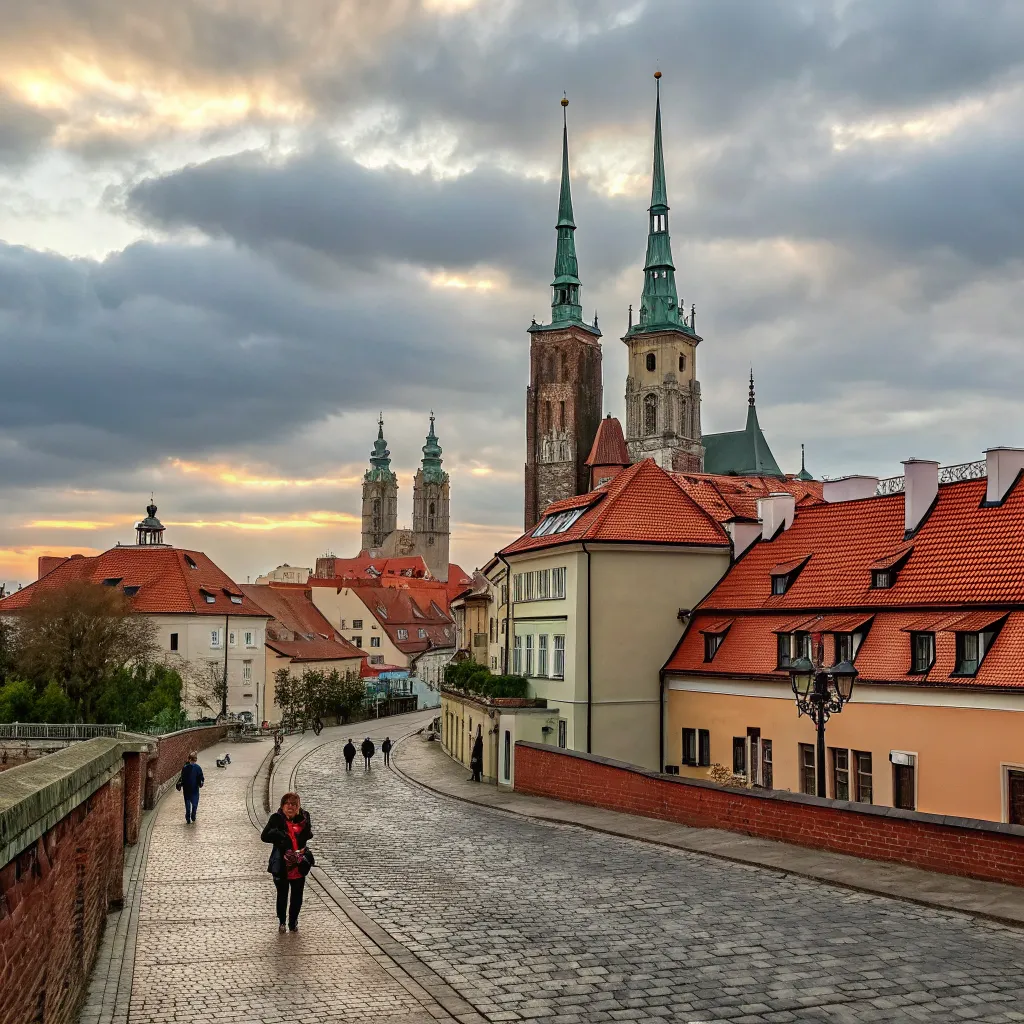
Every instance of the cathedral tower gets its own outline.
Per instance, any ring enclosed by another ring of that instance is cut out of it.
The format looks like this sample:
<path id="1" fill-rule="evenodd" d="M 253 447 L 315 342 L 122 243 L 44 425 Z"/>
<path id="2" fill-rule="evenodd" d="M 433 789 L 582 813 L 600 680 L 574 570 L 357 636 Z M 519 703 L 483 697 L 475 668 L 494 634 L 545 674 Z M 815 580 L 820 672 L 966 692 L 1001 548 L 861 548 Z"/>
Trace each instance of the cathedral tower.
<path id="1" fill-rule="evenodd" d="M 531 529 L 549 503 L 586 492 L 589 488 L 589 472 L 586 462 L 602 415 L 602 355 L 596 314 L 593 325 L 583 323 L 574 235 L 575 229 L 571 199 L 565 109 L 569 102 L 563 97 L 563 147 L 550 324 L 531 324 L 530 383 L 527 389 L 527 458 L 525 470 L 524 529 Z"/>
<path id="2" fill-rule="evenodd" d="M 413 534 L 416 553 L 422 555 L 432 576 L 441 581 L 447 581 L 449 565 L 450 529 L 449 513 L 450 501 L 449 475 L 442 470 L 442 451 L 434 430 L 434 416 L 431 411 L 429 430 L 424 447 L 422 463 L 414 478 L 413 505 Z"/>
<path id="3" fill-rule="evenodd" d="M 397 506 L 398 486 L 397 477 L 390 467 L 390 455 L 383 433 L 382 414 L 379 421 L 379 431 L 370 458 L 370 467 L 364 475 L 362 491 L 362 516 L 361 549 L 366 550 L 380 547 L 386 538 L 397 529 Z"/>
<path id="4" fill-rule="evenodd" d="M 657 93 L 651 204 L 649 210 L 649 231 L 642 298 L 637 325 L 631 322 L 623 341 L 628 346 L 628 374 L 626 388 L 626 443 L 633 462 L 652 456 L 664 470 L 701 471 L 703 455 L 700 420 L 700 385 L 696 377 L 695 356 L 700 337 L 695 334 L 693 308 L 688 319 L 678 299 L 669 232 L 667 194 L 662 139 L 660 100 L 660 72 L 656 72 Z"/>

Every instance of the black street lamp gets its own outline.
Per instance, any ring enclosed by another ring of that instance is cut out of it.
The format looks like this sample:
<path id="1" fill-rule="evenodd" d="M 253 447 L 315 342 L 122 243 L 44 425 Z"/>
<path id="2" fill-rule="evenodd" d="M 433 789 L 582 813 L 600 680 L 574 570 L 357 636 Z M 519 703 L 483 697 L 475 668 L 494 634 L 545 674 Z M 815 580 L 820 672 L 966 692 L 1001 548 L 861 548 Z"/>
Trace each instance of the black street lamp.
<path id="1" fill-rule="evenodd" d="M 825 744 L 825 724 L 832 713 L 840 713 L 851 697 L 855 678 L 859 672 L 849 660 L 841 661 L 827 669 L 816 668 L 809 658 L 801 657 L 792 662 L 790 669 L 791 681 L 798 709 L 798 716 L 807 714 L 814 723 L 817 731 L 816 788 L 818 797 L 826 797 Z"/>

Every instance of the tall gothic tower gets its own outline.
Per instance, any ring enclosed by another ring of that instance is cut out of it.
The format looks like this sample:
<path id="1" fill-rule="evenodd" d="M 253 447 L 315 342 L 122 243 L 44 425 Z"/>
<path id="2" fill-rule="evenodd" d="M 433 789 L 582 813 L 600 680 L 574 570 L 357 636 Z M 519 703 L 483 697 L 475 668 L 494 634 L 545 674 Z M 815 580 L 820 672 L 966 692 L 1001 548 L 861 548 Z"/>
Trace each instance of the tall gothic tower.
<path id="1" fill-rule="evenodd" d="M 422 463 L 414 478 L 413 507 L 413 533 L 416 552 L 422 555 L 432 576 L 443 581 L 448 580 L 450 536 L 450 490 L 448 474 L 442 470 L 442 451 L 434 430 L 434 416 L 431 411 L 429 430 L 423 452 Z"/>
<path id="2" fill-rule="evenodd" d="M 563 143 L 551 320 L 548 325 L 531 324 L 530 377 L 526 405 L 527 433 L 527 459 L 525 469 L 524 529 L 530 529 L 538 520 L 545 507 L 552 502 L 586 492 L 589 488 L 589 471 L 585 463 L 601 419 L 602 405 L 601 333 L 595 316 L 593 326 L 583 323 L 570 186 L 565 108 L 569 102 L 563 97 Z"/>
<path id="3" fill-rule="evenodd" d="M 626 443 L 633 462 L 650 457 L 666 470 L 701 471 L 703 456 L 700 419 L 700 386 L 696 376 L 696 348 L 701 339 L 694 331 L 694 309 L 688 319 L 679 304 L 670 242 L 660 107 L 660 72 L 656 72 L 657 88 L 652 193 L 649 215 L 649 233 L 644 273 L 645 277 L 638 324 L 631 323 L 622 341 L 628 346 L 628 374 L 626 386 Z"/>
<path id="4" fill-rule="evenodd" d="M 364 475 L 362 491 L 362 516 L 361 549 L 366 550 L 380 547 L 386 538 L 397 529 L 397 506 L 398 486 L 397 477 L 390 467 L 390 455 L 383 433 L 383 419 L 380 415 L 378 436 L 370 456 L 370 467 Z"/>

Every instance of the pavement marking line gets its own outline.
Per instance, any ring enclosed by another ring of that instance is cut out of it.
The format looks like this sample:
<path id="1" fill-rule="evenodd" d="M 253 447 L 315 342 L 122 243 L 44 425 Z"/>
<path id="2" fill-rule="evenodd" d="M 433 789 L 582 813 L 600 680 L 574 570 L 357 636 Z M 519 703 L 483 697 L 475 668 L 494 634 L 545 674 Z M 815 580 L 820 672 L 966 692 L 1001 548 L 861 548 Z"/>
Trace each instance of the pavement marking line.
<path id="1" fill-rule="evenodd" d="M 355 905 L 321 867 L 314 867 L 307 878 L 307 884 L 326 904 L 329 911 L 350 927 L 358 930 L 361 944 L 404 989 L 425 1004 L 434 1003 L 445 1014 L 435 1019 L 456 1021 L 460 1024 L 487 1024 L 491 1019 L 480 1012 L 426 964 Z M 300 753 L 302 739 L 288 748 L 288 754 L 301 754 L 288 771 L 288 791 L 296 791 L 299 769 L 312 755 L 338 741 L 336 735 L 314 743 Z M 247 803 L 250 821 L 261 832 L 267 818 L 261 816 L 255 802 L 255 788 L 266 770 L 275 775 L 285 755 L 285 750 L 267 767 L 267 757 L 249 784 Z"/>

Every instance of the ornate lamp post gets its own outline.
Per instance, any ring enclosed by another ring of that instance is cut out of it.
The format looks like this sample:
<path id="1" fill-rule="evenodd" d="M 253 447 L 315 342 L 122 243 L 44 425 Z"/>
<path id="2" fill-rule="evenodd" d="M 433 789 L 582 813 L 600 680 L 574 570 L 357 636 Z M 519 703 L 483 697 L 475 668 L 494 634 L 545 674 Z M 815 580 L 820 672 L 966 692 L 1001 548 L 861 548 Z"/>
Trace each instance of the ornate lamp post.
<path id="1" fill-rule="evenodd" d="M 808 715 L 815 724 L 817 732 L 816 781 L 817 796 L 826 797 L 825 744 L 825 724 L 832 713 L 840 713 L 852 695 L 853 687 L 858 671 L 850 661 L 842 661 L 826 669 L 814 665 L 809 658 L 801 657 L 793 662 L 790 667 L 791 680 L 799 715 Z"/>

